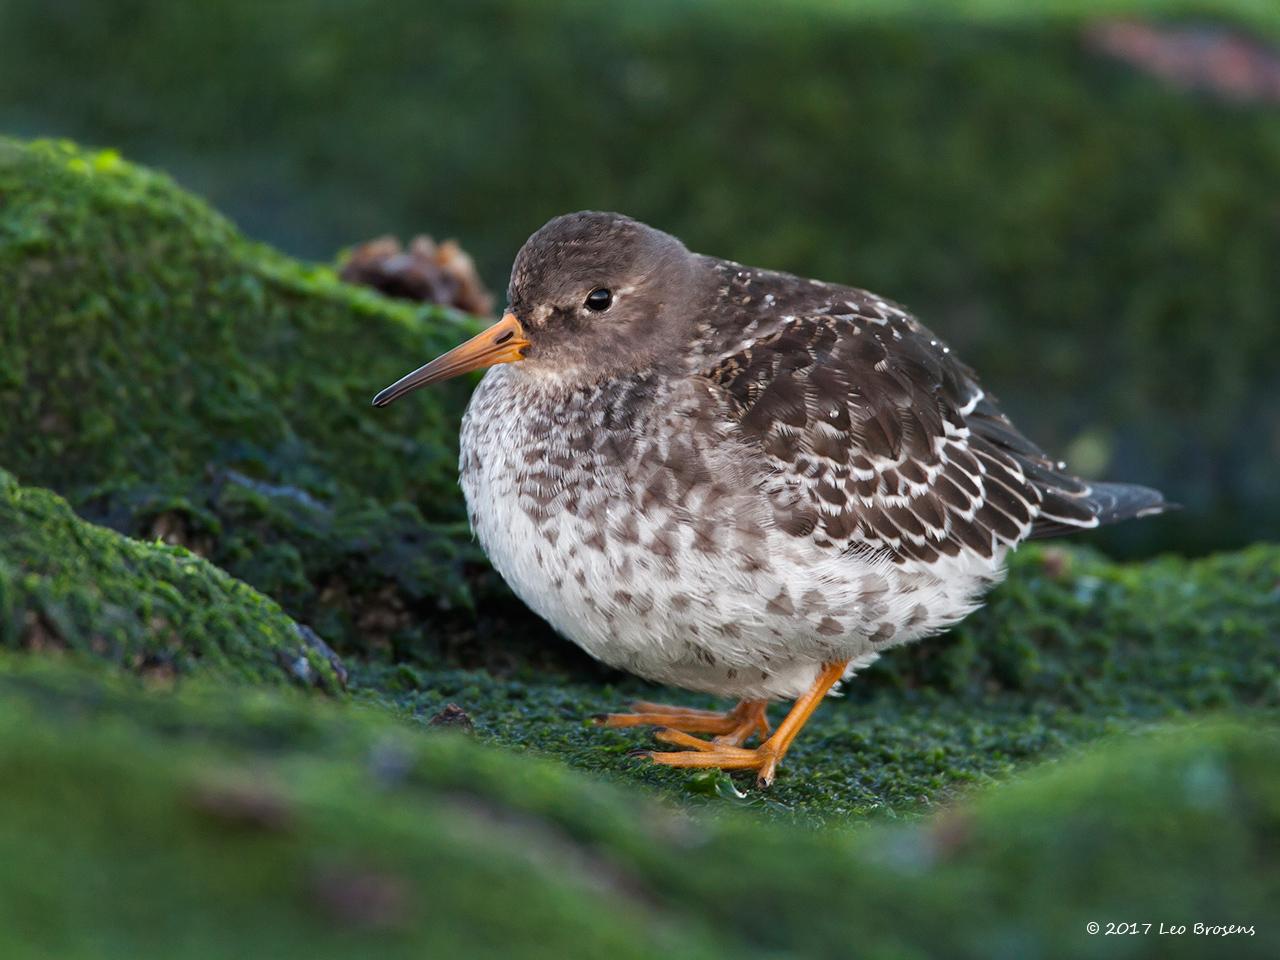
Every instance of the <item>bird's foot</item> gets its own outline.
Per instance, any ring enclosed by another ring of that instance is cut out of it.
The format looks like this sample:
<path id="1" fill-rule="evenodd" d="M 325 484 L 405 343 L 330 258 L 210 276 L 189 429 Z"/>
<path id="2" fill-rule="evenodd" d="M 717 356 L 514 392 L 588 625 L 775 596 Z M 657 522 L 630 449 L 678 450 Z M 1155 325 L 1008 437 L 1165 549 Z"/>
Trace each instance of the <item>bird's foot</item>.
<path id="1" fill-rule="evenodd" d="M 843 675 L 848 665 L 847 660 L 824 664 L 810 689 L 795 701 L 790 711 L 772 734 L 754 749 L 743 748 L 740 743 L 727 742 L 725 736 L 710 742 L 690 735 L 689 731 L 676 728 L 672 723 L 655 734 L 658 740 L 689 749 L 677 752 L 647 752 L 647 756 L 655 763 L 666 766 L 689 768 L 719 768 L 727 770 L 757 770 L 757 787 L 767 787 L 772 783 L 779 763 L 796 736 L 822 700 Z M 744 700 L 733 712 L 745 709 L 750 702 Z M 758 717 L 763 718 L 763 703 Z"/>
<path id="2" fill-rule="evenodd" d="M 728 712 L 659 704 L 641 701 L 630 704 L 633 712 L 601 715 L 595 719 L 598 724 L 609 727 L 656 726 L 688 734 L 699 733 L 716 735 L 715 742 L 697 741 L 708 746 L 719 745 L 740 748 L 754 733 L 766 737 L 770 729 L 766 715 L 766 702 L 744 700 Z"/>
<path id="3" fill-rule="evenodd" d="M 704 740 L 675 729 L 663 729 L 656 732 L 655 737 L 664 742 L 689 749 L 676 752 L 646 752 L 647 758 L 660 765 L 685 768 L 719 768 L 725 770 L 757 770 L 757 787 L 766 788 L 773 782 L 778 764 L 786 748 L 776 737 L 768 739 L 758 747 L 749 749 L 723 742 L 721 737 L 713 742 Z"/>

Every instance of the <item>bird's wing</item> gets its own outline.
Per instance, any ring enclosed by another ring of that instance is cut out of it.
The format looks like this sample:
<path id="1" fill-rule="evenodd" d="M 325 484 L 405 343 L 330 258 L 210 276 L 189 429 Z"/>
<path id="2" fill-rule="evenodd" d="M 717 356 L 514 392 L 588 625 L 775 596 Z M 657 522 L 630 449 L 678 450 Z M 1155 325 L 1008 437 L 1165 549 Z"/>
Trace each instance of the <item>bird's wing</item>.
<path id="1" fill-rule="evenodd" d="M 930 562 L 969 551 L 990 558 L 1001 545 L 1010 546 L 1037 533 L 1097 526 L 1088 484 L 1070 475 L 1019 432 L 979 386 L 972 371 L 922 325 L 900 309 L 861 306 L 851 314 L 816 313 L 788 318 L 767 335 L 711 362 L 701 375 L 718 397 L 731 432 L 762 456 L 761 482 L 768 495 L 777 527 L 795 536 L 906 561 Z"/>

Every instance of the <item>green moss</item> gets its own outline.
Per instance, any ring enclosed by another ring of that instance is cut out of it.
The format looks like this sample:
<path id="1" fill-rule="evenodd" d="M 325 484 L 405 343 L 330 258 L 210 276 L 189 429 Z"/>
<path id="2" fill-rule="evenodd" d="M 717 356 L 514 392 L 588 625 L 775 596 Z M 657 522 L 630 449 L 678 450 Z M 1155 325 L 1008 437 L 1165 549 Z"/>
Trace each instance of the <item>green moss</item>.
<path id="1" fill-rule="evenodd" d="M 1259 544 L 1244 550 L 1195 559 L 1167 556 L 1140 563 L 1115 563 L 1091 551 L 1061 547 L 1025 546 L 1012 557 L 1007 581 L 993 593 L 985 607 L 942 638 L 899 650 L 870 672 L 889 682 L 933 687 L 966 694 L 1010 690 L 1067 705 L 1118 707 L 1137 712 L 1149 701 L 1158 708 L 1172 697 L 1188 708 L 1211 708 L 1235 704 L 1280 703 L 1280 667 L 1273 654 L 1280 631 L 1280 545 Z"/>
<path id="2" fill-rule="evenodd" d="M 368 403 L 375 390 L 462 337 L 473 322 L 441 311 L 415 310 L 339 283 L 325 269 L 304 267 L 243 239 L 229 223 L 166 178 L 129 165 L 112 152 L 88 153 L 61 142 L 24 145 L 0 140 L 0 339 L 1 464 L 18 471 L 26 482 L 55 488 L 83 514 L 129 534 L 187 545 L 282 602 L 291 614 L 324 630 L 338 644 L 389 642 L 399 629 L 429 647 L 418 624 L 469 601 L 461 566 L 475 556 L 458 525 L 461 508 L 456 492 L 456 428 L 466 387 L 424 395 L 421 403 L 375 414 Z"/>
<path id="3" fill-rule="evenodd" d="M 1253 0 L 910 0 L 751 2 L 556 2 L 441 0 L 426 17 L 415 0 L 333 3 L 232 1 L 200 5 L 64 0 L 52 16 L 45 0 L 13 0 L 0 6 L 0 126 L 106 143 L 174 172 L 256 235 L 313 258 L 386 231 L 457 235 L 478 258 L 491 286 L 500 290 L 517 246 L 549 216 L 579 208 L 622 209 L 677 233 L 697 250 L 871 287 L 911 306 L 975 367 L 1031 436 L 1081 469 L 1156 485 L 1190 509 L 1157 523 L 1123 525 L 1102 535 L 1111 548 L 1200 550 L 1247 544 L 1259 528 L 1280 528 L 1277 377 L 1280 227 L 1257 191 L 1280 169 L 1280 111 L 1177 87 L 1092 50 L 1085 33 L 1095 18 L 1148 18 L 1245 25 L 1280 36 L 1276 4 Z M 413 415 L 399 411 L 388 429 L 404 432 Z M 370 382 L 405 367 L 397 355 Z M 350 463 L 369 467 L 371 453 L 358 449 Z"/>
<path id="4" fill-rule="evenodd" d="M 161 682 L 196 672 L 236 681 L 280 683 L 291 681 L 335 691 L 342 687 L 346 672 L 316 635 L 292 622 L 274 602 L 182 548 L 135 541 L 77 518 L 62 499 L 46 491 L 19 486 L 10 475 L 0 470 L 0 647 L 44 653 L 71 653 L 85 659 L 102 659 Z"/>
<path id="5" fill-rule="evenodd" d="M 431 498 L 453 489 L 455 459 L 449 447 L 461 390 L 430 395 L 410 413 L 372 414 L 368 402 L 380 384 L 468 331 L 469 324 L 439 311 L 416 311 L 339 283 L 324 269 L 304 267 L 243 239 L 228 222 L 166 178 L 125 163 L 113 152 L 91 153 L 60 143 L 18 144 L 6 140 L 0 153 L 0 186 L 5 198 L 0 231 L 0 267 L 6 279 L 4 378 L 4 455 L 27 466 L 34 481 L 83 493 L 89 487 L 107 491 L 177 477 L 190 480 L 213 465 L 242 468 L 257 480 L 295 483 L 298 494 L 330 499 L 346 485 L 382 499 L 418 498 L 456 516 Z"/>
<path id="6" fill-rule="evenodd" d="M 1265 853 L 1280 827 L 1280 739 L 1274 727 L 1202 724 L 1124 737 L 996 790 L 983 790 L 942 815 L 902 825 L 812 830 L 726 812 L 683 814 L 637 790 L 618 790 L 540 760 L 485 748 L 457 735 L 424 732 L 377 714 L 285 695 L 191 684 L 175 695 L 142 695 L 132 686 L 26 662 L 0 663 L 0 950 L 6 957 L 240 957 L 246 949 L 281 957 L 584 957 L 717 956 L 1020 957 L 1205 956 L 1210 937 L 1194 935 L 1122 939 L 1088 935 L 1087 922 L 1241 923 L 1256 931 L 1227 941 L 1232 957 L 1272 956 L 1280 942 L 1269 920 L 1280 886 Z"/>

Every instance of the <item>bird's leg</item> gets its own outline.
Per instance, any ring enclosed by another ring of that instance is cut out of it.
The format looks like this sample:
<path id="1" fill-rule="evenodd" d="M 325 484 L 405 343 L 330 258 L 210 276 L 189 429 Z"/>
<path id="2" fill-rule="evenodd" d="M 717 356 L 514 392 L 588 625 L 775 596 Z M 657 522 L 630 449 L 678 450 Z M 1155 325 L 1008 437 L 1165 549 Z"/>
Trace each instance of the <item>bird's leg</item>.
<path id="1" fill-rule="evenodd" d="M 812 687 L 793 704 L 792 708 L 773 734 L 758 747 L 751 749 L 725 743 L 707 743 L 675 729 L 657 731 L 656 737 L 665 742 L 692 748 L 681 752 L 650 752 L 649 757 L 658 764 L 676 767 L 738 769 L 756 769 L 758 786 L 766 787 L 773 781 L 777 766 L 796 736 L 831 688 L 844 674 L 848 661 L 826 664 Z"/>
<path id="2" fill-rule="evenodd" d="M 631 704 L 632 713 L 599 715 L 595 720 L 599 724 L 608 727 L 622 727 L 650 725 L 691 733 L 717 734 L 717 741 L 739 747 L 754 733 L 758 731 L 763 738 L 770 731 L 765 713 L 766 701 L 741 700 L 732 710 L 726 712 L 667 705 L 640 701 Z"/>

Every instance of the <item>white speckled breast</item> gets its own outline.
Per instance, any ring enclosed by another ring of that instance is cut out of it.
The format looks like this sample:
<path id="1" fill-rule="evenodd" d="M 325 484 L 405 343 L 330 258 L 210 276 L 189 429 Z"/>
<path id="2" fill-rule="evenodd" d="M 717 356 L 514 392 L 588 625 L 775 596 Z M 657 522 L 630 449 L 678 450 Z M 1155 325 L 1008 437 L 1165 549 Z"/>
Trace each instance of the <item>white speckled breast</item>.
<path id="1" fill-rule="evenodd" d="M 795 698 L 811 684 L 822 662 L 851 658 L 860 667 L 889 647 L 933 633 L 963 617 L 1001 573 L 1005 549 L 986 559 L 965 554 L 931 563 L 903 562 L 781 531 L 776 524 L 777 478 L 769 475 L 759 455 L 734 436 L 715 385 L 699 377 L 640 375 L 587 388 L 567 385 L 519 364 L 491 368 L 473 395 L 462 425 L 460 474 L 472 527 L 495 568 L 527 605 L 598 660 L 655 681 L 732 697 Z"/>

